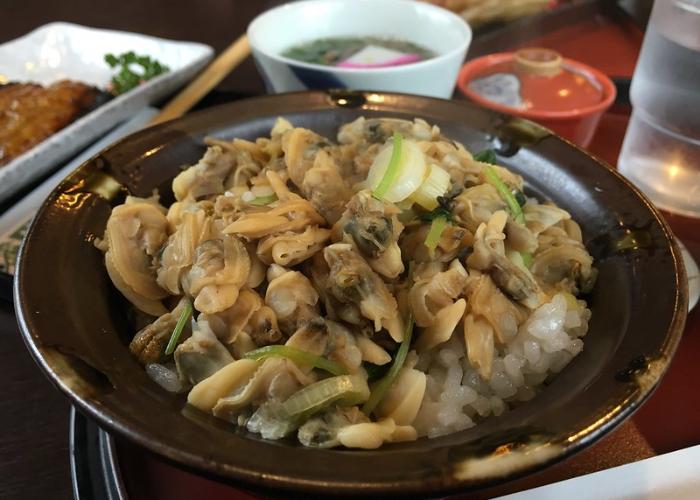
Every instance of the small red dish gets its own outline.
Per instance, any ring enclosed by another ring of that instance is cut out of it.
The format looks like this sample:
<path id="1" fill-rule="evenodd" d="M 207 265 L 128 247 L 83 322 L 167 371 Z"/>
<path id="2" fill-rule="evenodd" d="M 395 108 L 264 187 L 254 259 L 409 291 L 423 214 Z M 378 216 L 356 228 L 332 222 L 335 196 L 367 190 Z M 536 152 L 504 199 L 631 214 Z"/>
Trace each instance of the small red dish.
<path id="1" fill-rule="evenodd" d="M 459 73 L 457 85 L 461 92 L 472 101 L 485 107 L 501 112 L 530 119 L 553 130 L 562 136 L 583 147 L 589 145 L 601 116 L 612 104 L 616 95 L 615 85 L 605 74 L 594 68 L 579 62 L 563 58 L 555 51 L 539 48 L 527 48 L 514 52 L 493 54 L 475 59 L 465 64 Z"/>

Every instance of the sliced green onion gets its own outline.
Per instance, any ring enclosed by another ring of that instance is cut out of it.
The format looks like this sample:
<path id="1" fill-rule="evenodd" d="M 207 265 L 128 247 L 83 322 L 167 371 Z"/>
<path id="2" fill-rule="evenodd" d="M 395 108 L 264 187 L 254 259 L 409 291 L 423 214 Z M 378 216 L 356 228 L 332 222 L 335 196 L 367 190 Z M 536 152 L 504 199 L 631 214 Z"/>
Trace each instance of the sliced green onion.
<path id="1" fill-rule="evenodd" d="M 369 169 L 366 180 L 365 185 L 373 191 L 373 196 L 377 199 L 397 203 L 404 202 L 412 196 L 420 187 L 429 175 L 429 164 L 423 151 L 417 142 L 402 138 L 400 148 L 389 144 L 376 155 Z M 394 163 L 390 168 L 392 157 L 399 163 Z"/>
<path id="2" fill-rule="evenodd" d="M 448 172 L 436 165 L 433 164 L 429 166 L 429 172 L 428 176 L 414 193 L 408 198 L 427 210 L 433 210 L 439 206 L 438 198 L 446 193 L 450 187 L 451 178 Z"/>
<path id="3" fill-rule="evenodd" d="M 521 207 L 525 204 L 526 199 L 523 193 L 518 190 L 515 194 L 511 192 L 507 185 L 503 182 L 494 168 L 487 165 L 484 169 L 484 173 L 487 179 L 497 190 L 506 203 L 514 220 L 519 223 L 524 224 L 524 215 Z M 493 150 L 487 149 L 478 153 L 473 156 L 474 160 L 493 165 L 496 165 L 496 155 Z"/>
<path id="4" fill-rule="evenodd" d="M 296 421 L 303 420 L 334 403 L 346 406 L 352 406 L 366 401 L 371 394 L 363 375 L 342 375 L 325 379 L 309 385 L 301 389 L 288 398 L 281 406 L 281 412 Z"/>
<path id="5" fill-rule="evenodd" d="M 274 194 L 270 195 L 257 197 L 248 202 L 246 202 L 250 205 L 257 206 L 263 206 L 268 205 L 278 200 L 278 197 Z"/>
<path id="6" fill-rule="evenodd" d="M 484 167 L 484 173 L 488 181 L 496 188 L 500 195 L 506 203 L 513 218 L 517 222 L 523 224 L 524 222 L 524 215 L 520 205 L 506 184 L 501 179 L 495 169 L 492 166 L 488 165 Z"/>
<path id="7" fill-rule="evenodd" d="M 528 252 L 521 252 L 521 256 L 525 267 L 529 269 L 532 265 L 533 261 L 533 257 L 532 253 Z"/>
<path id="8" fill-rule="evenodd" d="M 367 383 L 363 375 L 342 375 L 324 379 L 304 387 L 292 395 L 282 403 L 274 400 L 269 400 L 261 405 L 251 417 L 247 424 L 247 428 L 253 432 L 258 432 L 266 439 L 279 439 L 291 433 L 312 416 L 335 403 L 344 406 L 353 406 L 366 401 L 370 393 Z"/>
<path id="9" fill-rule="evenodd" d="M 382 199 L 391 185 L 395 180 L 399 171 L 403 138 L 399 132 L 394 132 L 393 139 L 392 153 L 386 170 L 379 184 L 373 194 L 378 199 Z"/>
<path id="10" fill-rule="evenodd" d="M 405 362 L 410 346 L 414 325 L 413 315 L 411 312 L 407 319 L 406 328 L 403 340 L 397 352 L 393 362 L 386 375 L 373 386 L 369 398 L 361 409 L 365 414 L 369 415 L 374 411 L 377 406 L 383 399 L 398 375 Z"/>
<path id="11" fill-rule="evenodd" d="M 186 303 L 181 312 L 178 320 L 167 345 L 165 351 L 165 355 L 171 355 L 174 351 L 178 343 L 180 337 L 185 325 L 192 315 L 193 311 L 193 306 L 189 299 L 185 299 Z"/>
<path id="12" fill-rule="evenodd" d="M 282 345 L 269 345 L 246 353 L 243 357 L 259 361 L 271 357 L 283 357 L 291 360 L 296 364 L 302 364 L 311 366 L 328 372 L 334 375 L 344 375 L 348 373 L 346 368 L 341 364 L 303 350 L 288 346 Z"/>
<path id="13" fill-rule="evenodd" d="M 431 223 L 430 229 L 427 235 L 424 243 L 426 247 L 431 250 L 435 250 L 439 242 L 441 236 L 447 224 L 447 219 L 443 216 L 438 216 L 433 219 Z"/>
<path id="14" fill-rule="evenodd" d="M 487 179 L 497 190 L 506 203 L 514 219 L 520 223 L 524 223 L 524 215 L 521 207 L 515 197 L 510 191 L 507 185 L 503 182 L 494 168 L 490 166 L 485 166 L 484 172 Z"/>

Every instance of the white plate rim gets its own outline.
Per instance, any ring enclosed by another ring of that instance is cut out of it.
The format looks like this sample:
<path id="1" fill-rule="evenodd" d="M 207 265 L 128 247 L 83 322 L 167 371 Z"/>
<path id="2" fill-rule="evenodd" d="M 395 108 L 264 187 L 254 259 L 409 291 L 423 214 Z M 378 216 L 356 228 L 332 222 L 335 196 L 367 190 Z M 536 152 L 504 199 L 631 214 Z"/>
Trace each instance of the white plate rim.
<path id="1" fill-rule="evenodd" d="M 161 75 L 126 93 L 116 97 L 89 112 L 0 168 L 0 202 L 5 200 L 32 181 L 44 174 L 122 121 L 144 107 L 182 86 L 194 76 L 213 56 L 214 51 L 210 46 L 196 42 L 170 40 L 131 32 L 94 28 L 66 22 L 52 22 L 39 27 L 24 35 L 13 40 L 0 44 L 0 49 L 6 49 L 19 42 L 23 42 L 32 37 L 39 37 L 49 30 L 63 30 L 74 35 L 88 32 L 105 36 L 116 35 L 120 37 L 125 35 L 166 45 L 194 49 L 197 53 L 181 67 Z"/>

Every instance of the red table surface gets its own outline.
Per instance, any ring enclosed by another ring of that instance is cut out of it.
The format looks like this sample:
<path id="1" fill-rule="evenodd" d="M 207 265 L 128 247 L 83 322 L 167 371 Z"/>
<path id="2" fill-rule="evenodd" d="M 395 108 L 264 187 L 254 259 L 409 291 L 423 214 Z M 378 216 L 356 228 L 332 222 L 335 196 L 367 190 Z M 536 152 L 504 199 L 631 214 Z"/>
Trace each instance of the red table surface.
<path id="1" fill-rule="evenodd" d="M 532 47 L 545 47 L 558 51 L 565 57 L 579 61 L 594 67 L 612 77 L 632 77 L 643 38 L 643 33 L 630 21 L 614 22 L 609 18 L 602 15 L 598 15 L 582 20 L 574 25 L 569 25 L 541 36 L 516 43 L 515 48 L 527 46 Z"/>
<path id="2" fill-rule="evenodd" d="M 601 441 L 568 460 L 528 477 L 469 495 L 464 498 L 485 498 L 518 491 L 616 466 L 694 445 L 700 444 L 700 367 L 696 360 L 700 350 L 700 307 L 688 316 L 685 331 L 676 355 L 662 383 L 647 403 L 630 419 Z M 557 49 L 566 57 L 578 60 L 599 68 L 612 76 L 631 77 L 642 40 L 641 33 L 630 26 L 615 24 L 603 18 L 589 19 L 538 38 L 515 42 L 516 46 L 543 46 Z M 176 468 L 126 442 L 118 441 L 119 459 L 127 489 L 132 499 L 162 499 L 175 500 L 193 498 L 251 499 L 253 495 Z M 612 165 L 616 164 L 629 117 L 629 108 L 614 108 L 604 115 L 589 150 Z M 700 221 L 666 214 L 668 222 L 696 259 L 700 261 Z"/>
<path id="3" fill-rule="evenodd" d="M 700 443 L 700 393 L 697 389 L 700 385 L 700 365 L 695 361 L 700 352 L 700 306 L 688 316 L 684 334 L 671 366 L 661 385 L 652 397 L 632 418 L 633 423 L 657 453 L 664 453 Z M 594 66 L 611 76 L 628 77 L 632 76 L 643 37 L 641 32 L 631 23 L 614 23 L 604 17 L 594 17 L 518 45 L 542 46 L 558 50 L 565 56 Z M 630 107 L 614 107 L 602 118 L 589 150 L 611 165 L 616 165 L 629 118 Z M 681 239 L 696 261 L 700 262 L 700 220 L 669 214 L 665 215 L 676 236 Z"/>

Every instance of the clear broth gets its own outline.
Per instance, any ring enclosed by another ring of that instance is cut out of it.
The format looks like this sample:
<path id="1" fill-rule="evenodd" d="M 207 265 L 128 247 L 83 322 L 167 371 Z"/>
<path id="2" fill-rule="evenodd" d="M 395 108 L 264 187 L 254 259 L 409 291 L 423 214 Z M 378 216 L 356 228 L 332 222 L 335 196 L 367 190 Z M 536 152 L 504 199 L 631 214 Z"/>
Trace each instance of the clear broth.
<path id="1" fill-rule="evenodd" d="M 435 57 L 436 53 L 419 45 L 407 41 L 389 38 L 371 37 L 350 37 L 344 38 L 338 37 L 336 38 L 324 38 L 291 47 L 281 54 L 286 57 L 308 63 L 333 66 L 349 58 L 366 47 L 371 45 L 401 52 L 405 54 L 415 54 L 420 57 L 419 61 Z"/>

